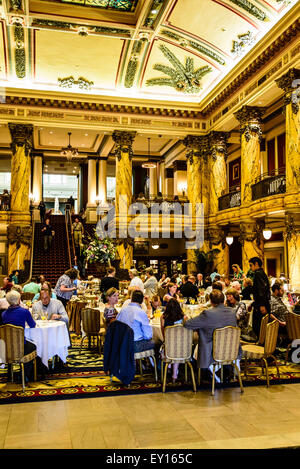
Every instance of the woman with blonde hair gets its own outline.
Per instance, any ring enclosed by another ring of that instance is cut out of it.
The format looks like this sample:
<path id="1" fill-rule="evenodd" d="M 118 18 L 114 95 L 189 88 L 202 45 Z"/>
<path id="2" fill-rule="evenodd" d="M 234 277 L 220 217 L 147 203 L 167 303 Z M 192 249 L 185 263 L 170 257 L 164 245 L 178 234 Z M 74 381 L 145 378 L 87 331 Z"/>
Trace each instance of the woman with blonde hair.
<path id="1" fill-rule="evenodd" d="M 239 280 L 240 280 L 246 277 L 244 273 L 238 264 L 234 264 L 232 265 L 233 275 L 234 279 Z"/>

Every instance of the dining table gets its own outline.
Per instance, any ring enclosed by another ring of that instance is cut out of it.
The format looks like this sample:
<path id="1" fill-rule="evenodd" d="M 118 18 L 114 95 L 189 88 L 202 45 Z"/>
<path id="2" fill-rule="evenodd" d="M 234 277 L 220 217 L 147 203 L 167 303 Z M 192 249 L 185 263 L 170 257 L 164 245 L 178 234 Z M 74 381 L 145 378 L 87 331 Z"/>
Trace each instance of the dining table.
<path id="1" fill-rule="evenodd" d="M 25 339 L 36 345 L 37 356 L 41 358 L 42 363 L 48 368 L 48 360 L 52 359 L 56 354 L 66 364 L 68 353 L 68 347 L 70 347 L 70 342 L 69 333 L 65 322 L 57 320 L 36 320 L 36 327 L 34 328 L 25 327 L 24 332 Z"/>

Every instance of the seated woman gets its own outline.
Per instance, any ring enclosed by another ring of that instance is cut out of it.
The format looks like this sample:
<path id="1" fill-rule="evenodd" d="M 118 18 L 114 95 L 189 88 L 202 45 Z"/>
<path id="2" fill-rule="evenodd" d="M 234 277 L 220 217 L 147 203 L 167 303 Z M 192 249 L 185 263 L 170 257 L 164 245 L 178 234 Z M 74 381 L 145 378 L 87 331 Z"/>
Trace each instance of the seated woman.
<path id="1" fill-rule="evenodd" d="M 107 328 L 109 324 L 115 320 L 118 314 L 118 312 L 115 307 L 115 306 L 118 302 L 119 298 L 119 293 L 117 289 L 113 287 L 106 292 L 107 303 L 105 304 L 104 313 L 105 326 Z"/>
<path id="2" fill-rule="evenodd" d="M 241 334 L 246 333 L 246 332 L 248 325 L 248 316 L 246 304 L 241 301 L 240 300 L 239 294 L 235 288 L 231 288 L 226 291 L 226 306 L 234 308 L 236 313 L 237 324 L 241 329 Z"/>
<path id="3" fill-rule="evenodd" d="M 164 295 L 162 303 L 164 305 L 166 305 L 169 300 L 173 298 L 177 300 L 177 302 L 179 298 L 177 293 L 177 285 L 174 283 L 169 283 L 167 286 L 167 293 Z"/>
<path id="4" fill-rule="evenodd" d="M 243 279 L 243 286 L 241 294 L 244 301 L 245 300 L 251 300 L 251 294 L 253 294 L 253 281 L 249 278 L 247 277 Z"/>
<path id="5" fill-rule="evenodd" d="M 233 264 L 232 266 L 233 274 L 233 279 L 241 281 L 244 277 L 245 279 L 245 275 L 244 273 L 238 264 Z"/>
<path id="6" fill-rule="evenodd" d="M 152 316 L 156 310 L 156 309 L 161 307 L 161 301 L 159 295 L 154 295 L 151 299 L 150 303 L 152 308 Z"/>
<path id="7" fill-rule="evenodd" d="M 178 324 L 182 324 L 184 319 L 186 319 L 183 313 L 179 303 L 175 298 L 171 298 L 167 303 L 165 310 L 161 318 L 161 329 L 163 337 L 165 337 L 165 327 L 172 326 Z M 174 363 L 173 367 L 172 380 L 174 384 L 177 379 L 179 364 Z"/>
<path id="8" fill-rule="evenodd" d="M 50 297 L 55 299 L 57 298 L 56 294 L 52 291 L 51 283 L 46 281 L 45 281 L 41 284 L 41 288 L 46 289 L 48 289 L 50 294 Z M 32 302 L 39 301 L 40 299 L 40 293 L 38 293 L 33 297 Z"/>

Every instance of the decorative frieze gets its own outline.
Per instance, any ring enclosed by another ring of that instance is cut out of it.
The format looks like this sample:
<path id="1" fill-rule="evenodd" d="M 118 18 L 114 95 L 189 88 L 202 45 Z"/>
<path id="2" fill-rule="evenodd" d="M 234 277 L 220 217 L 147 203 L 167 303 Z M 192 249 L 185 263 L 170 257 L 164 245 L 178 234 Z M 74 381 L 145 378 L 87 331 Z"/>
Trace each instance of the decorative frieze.
<path id="1" fill-rule="evenodd" d="M 26 58 L 24 40 L 24 29 L 21 25 L 17 24 L 14 26 L 14 30 L 15 52 L 15 64 L 16 76 L 21 79 L 25 77 L 26 73 Z"/>
<path id="2" fill-rule="evenodd" d="M 94 82 L 88 80 L 83 77 L 79 77 L 76 81 L 73 76 L 68 76 L 70 77 L 62 78 L 58 78 L 58 83 L 60 87 L 65 88 L 71 88 L 75 85 L 77 85 L 79 89 L 81 89 L 90 90 Z"/>
<path id="3" fill-rule="evenodd" d="M 127 29 L 116 28 L 112 27 L 100 26 L 88 25 L 78 24 L 70 22 L 57 21 L 53 20 L 34 18 L 32 21 L 31 26 L 35 28 L 61 30 L 67 30 L 76 33 L 80 34 L 81 28 L 85 28 L 88 34 L 96 34 L 108 36 L 113 36 L 125 38 L 131 38 L 131 31 Z"/>
<path id="4" fill-rule="evenodd" d="M 233 3 L 242 9 L 246 11 L 252 15 L 256 18 L 261 21 L 266 21 L 269 19 L 268 18 L 265 12 L 259 8 L 254 4 L 247 0 L 229 0 Z"/>

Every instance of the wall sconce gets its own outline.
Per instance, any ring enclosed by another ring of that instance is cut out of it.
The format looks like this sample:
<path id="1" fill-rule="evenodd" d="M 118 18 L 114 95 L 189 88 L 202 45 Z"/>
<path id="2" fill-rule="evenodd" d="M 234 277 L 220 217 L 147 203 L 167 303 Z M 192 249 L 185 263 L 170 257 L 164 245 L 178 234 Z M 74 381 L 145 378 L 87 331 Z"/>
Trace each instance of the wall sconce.
<path id="1" fill-rule="evenodd" d="M 234 240 L 235 239 L 231 236 L 227 236 L 226 238 L 226 242 L 228 245 L 232 245 L 232 244 Z"/>
<path id="2" fill-rule="evenodd" d="M 159 244 L 154 244 L 151 246 L 153 250 L 154 248 L 155 250 L 159 248 Z"/>
<path id="3" fill-rule="evenodd" d="M 264 229 L 263 232 L 263 236 L 265 240 L 269 240 L 271 238 L 272 234 L 272 230 L 268 229 Z"/>

